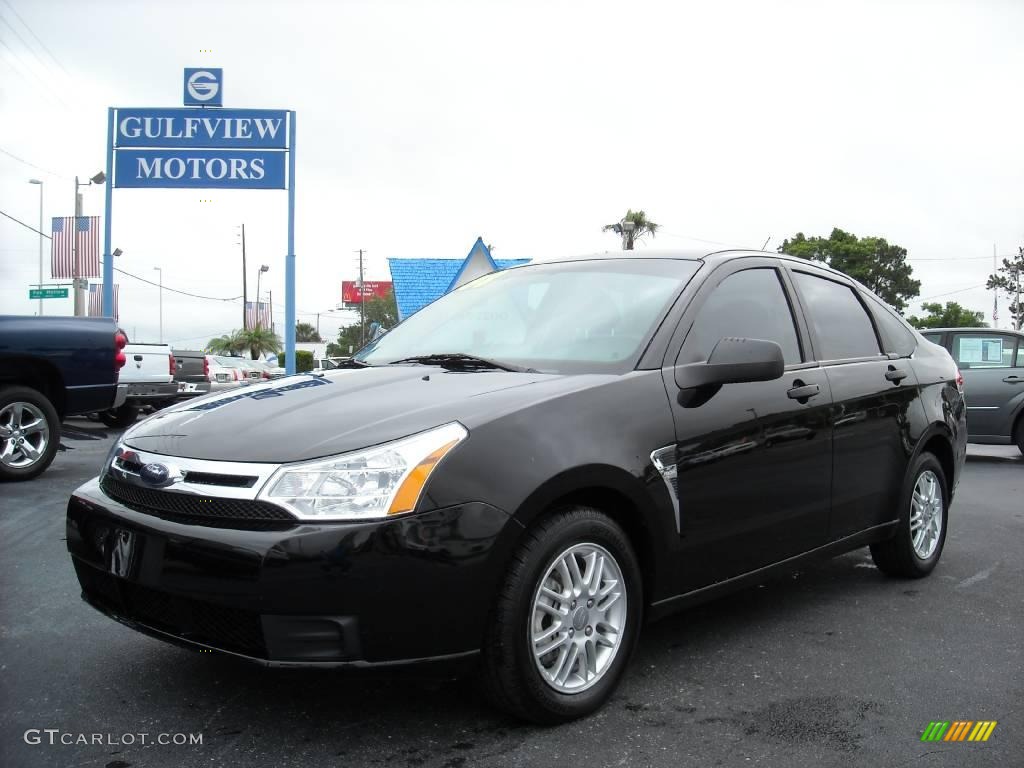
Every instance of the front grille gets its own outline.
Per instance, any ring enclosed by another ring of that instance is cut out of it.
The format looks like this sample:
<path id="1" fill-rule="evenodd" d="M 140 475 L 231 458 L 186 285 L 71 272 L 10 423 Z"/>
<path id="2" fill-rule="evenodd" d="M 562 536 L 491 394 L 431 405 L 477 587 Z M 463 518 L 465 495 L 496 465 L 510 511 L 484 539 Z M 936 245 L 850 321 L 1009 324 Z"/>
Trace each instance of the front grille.
<path id="1" fill-rule="evenodd" d="M 174 595 L 120 579 L 89 566 L 75 562 L 75 568 L 84 593 L 91 602 L 116 615 L 181 638 L 248 655 L 266 658 L 267 654 L 260 615 L 253 612 Z"/>
<path id="2" fill-rule="evenodd" d="M 285 510 L 272 503 L 254 500 L 203 496 L 163 490 L 143 488 L 124 482 L 108 474 L 101 481 L 100 487 L 107 496 L 133 510 L 165 519 L 210 527 L 232 528 L 250 530 L 283 530 L 297 523 L 297 519 Z"/>

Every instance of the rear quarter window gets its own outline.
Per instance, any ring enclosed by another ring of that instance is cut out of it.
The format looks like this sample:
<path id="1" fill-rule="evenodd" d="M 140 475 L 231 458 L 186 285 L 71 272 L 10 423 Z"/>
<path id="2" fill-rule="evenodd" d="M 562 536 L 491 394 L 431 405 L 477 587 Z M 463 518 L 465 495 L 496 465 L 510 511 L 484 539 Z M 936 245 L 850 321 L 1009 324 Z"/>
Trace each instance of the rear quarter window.
<path id="1" fill-rule="evenodd" d="M 897 313 L 873 294 L 865 293 L 882 338 L 885 352 L 897 354 L 902 357 L 910 356 L 917 347 L 917 339 L 913 331 Z M 939 343 L 940 335 L 936 335 L 935 343 Z"/>

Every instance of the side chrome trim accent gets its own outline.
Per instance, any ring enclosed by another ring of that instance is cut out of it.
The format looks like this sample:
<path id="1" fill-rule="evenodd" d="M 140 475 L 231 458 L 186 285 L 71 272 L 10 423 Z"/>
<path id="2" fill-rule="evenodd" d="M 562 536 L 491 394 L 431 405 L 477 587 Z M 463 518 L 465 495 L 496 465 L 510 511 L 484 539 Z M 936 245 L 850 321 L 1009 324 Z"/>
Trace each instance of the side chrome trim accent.
<path id="1" fill-rule="evenodd" d="M 146 452 L 119 443 L 112 453 L 109 465 L 104 467 L 103 474 L 109 472 L 113 477 L 137 487 L 174 493 L 247 500 L 254 500 L 273 473 L 279 469 L 280 464 L 231 462 L 193 459 Z M 139 471 L 148 464 L 159 464 L 167 469 L 166 480 L 157 484 L 146 482 Z M 189 481 L 190 474 L 203 479 Z"/>
<path id="2" fill-rule="evenodd" d="M 681 533 L 681 516 L 678 489 L 676 446 L 672 444 L 655 450 L 650 455 L 652 463 L 662 477 L 666 485 L 674 508 L 677 533 Z"/>

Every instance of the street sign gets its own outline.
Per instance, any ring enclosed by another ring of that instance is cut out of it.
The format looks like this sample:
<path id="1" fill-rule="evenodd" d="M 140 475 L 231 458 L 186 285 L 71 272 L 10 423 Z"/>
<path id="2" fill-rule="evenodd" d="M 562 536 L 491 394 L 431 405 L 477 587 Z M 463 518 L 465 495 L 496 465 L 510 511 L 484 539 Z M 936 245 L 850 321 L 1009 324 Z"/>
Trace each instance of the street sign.
<path id="1" fill-rule="evenodd" d="M 184 68 L 184 104 L 189 107 L 198 105 L 220 107 L 223 102 L 223 72 L 221 68 Z"/>
<path id="2" fill-rule="evenodd" d="M 40 288 L 38 289 L 30 289 L 29 294 L 29 299 L 68 298 L 69 294 L 68 288 Z"/>
<path id="3" fill-rule="evenodd" d="M 115 186 L 133 188 L 170 188 L 285 189 L 285 152 L 269 150 L 184 150 L 122 149 L 117 151 L 115 166 Z"/>
<path id="4" fill-rule="evenodd" d="M 223 109 L 213 110 L 178 108 L 157 109 L 126 108 L 117 110 L 117 129 L 114 148 L 137 147 L 214 148 L 231 149 L 284 149 L 287 145 L 287 112 L 283 110 L 251 109 Z"/>

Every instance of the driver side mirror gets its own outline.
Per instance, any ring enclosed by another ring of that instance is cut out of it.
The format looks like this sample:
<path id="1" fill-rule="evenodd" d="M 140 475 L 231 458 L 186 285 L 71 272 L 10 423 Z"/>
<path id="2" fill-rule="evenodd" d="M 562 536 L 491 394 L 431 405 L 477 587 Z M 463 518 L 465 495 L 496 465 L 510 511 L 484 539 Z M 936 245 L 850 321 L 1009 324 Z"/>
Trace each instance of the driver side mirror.
<path id="1" fill-rule="evenodd" d="M 773 341 L 744 338 L 724 337 L 716 344 L 707 361 L 682 365 L 675 367 L 675 379 L 678 386 L 682 389 L 718 386 L 731 383 L 740 383 L 775 380 L 783 375 L 785 363 L 781 346 Z"/>

